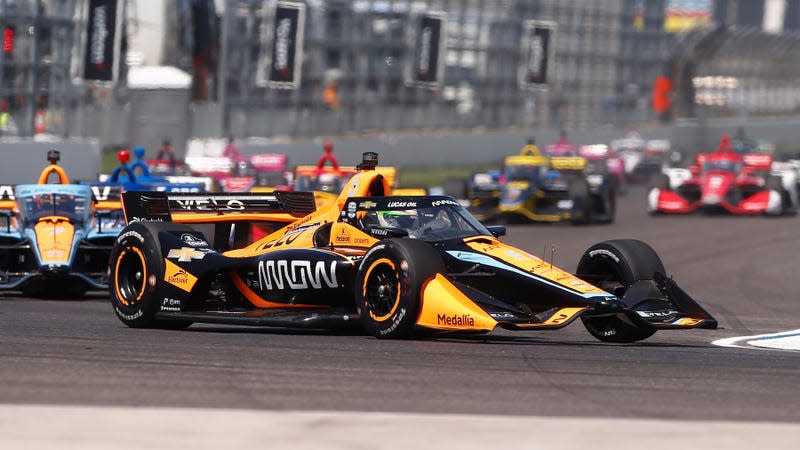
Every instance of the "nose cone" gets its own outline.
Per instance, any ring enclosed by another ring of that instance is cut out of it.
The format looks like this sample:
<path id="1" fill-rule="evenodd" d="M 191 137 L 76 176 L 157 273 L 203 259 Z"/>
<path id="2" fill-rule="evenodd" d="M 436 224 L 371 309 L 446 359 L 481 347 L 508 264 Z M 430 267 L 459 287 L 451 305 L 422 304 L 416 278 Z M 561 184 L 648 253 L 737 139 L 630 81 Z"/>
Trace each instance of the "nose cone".
<path id="1" fill-rule="evenodd" d="M 501 198 L 501 203 L 505 206 L 512 206 L 520 204 L 525 200 L 527 191 L 530 189 L 530 183 L 523 181 L 514 181 L 508 183 L 503 190 Z"/>
<path id="2" fill-rule="evenodd" d="M 706 205 L 718 205 L 727 193 L 734 181 L 734 177 L 732 174 L 722 173 L 709 173 L 704 178 L 702 186 L 702 202 Z"/>
<path id="3" fill-rule="evenodd" d="M 41 220 L 34 226 L 40 258 L 43 264 L 58 265 L 68 264 L 71 250 L 74 231 L 73 225 L 64 220 L 54 218 L 51 220 Z"/>

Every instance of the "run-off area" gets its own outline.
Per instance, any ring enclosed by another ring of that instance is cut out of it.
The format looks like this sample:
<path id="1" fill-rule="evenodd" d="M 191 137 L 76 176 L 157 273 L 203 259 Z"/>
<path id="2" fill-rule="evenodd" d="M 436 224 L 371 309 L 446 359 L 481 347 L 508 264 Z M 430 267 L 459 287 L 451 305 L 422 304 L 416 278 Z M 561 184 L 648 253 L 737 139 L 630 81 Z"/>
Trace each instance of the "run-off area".
<path id="1" fill-rule="evenodd" d="M 785 350 L 800 351 L 800 329 L 790 331 L 767 334 L 733 337 L 714 341 L 713 344 L 718 346 L 744 348 L 759 348 Z"/>

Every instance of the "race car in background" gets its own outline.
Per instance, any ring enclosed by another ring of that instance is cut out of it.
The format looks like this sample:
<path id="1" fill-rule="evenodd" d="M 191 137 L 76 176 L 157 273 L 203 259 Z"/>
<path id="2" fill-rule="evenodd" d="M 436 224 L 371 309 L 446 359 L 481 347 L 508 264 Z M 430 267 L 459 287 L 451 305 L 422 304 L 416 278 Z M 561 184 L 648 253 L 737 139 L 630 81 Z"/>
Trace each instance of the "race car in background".
<path id="1" fill-rule="evenodd" d="M 248 192 L 256 188 L 281 189 L 288 189 L 292 184 L 292 173 L 288 167 L 288 158 L 285 154 L 273 153 L 263 153 L 242 157 L 236 160 L 222 156 L 223 146 L 220 142 L 219 145 L 200 146 L 196 145 L 190 147 L 185 158 L 185 164 L 193 175 L 212 178 L 220 190 L 227 192 Z"/>
<path id="2" fill-rule="evenodd" d="M 487 333 L 498 327 L 514 330 L 545 330 L 561 328 L 580 317 L 590 334 L 605 342 L 631 342 L 645 339 L 661 329 L 716 328 L 718 322 L 668 277 L 657 254 L 645 243 L 633 240 L 604 241 L 589 248 L 581 258 L 575 276 L 497 239 L 504 234 L 504 227 L 485 228 L 452 198 L 443 196 L 391 196 L 391 186 L 376 168 L 378 154 L 368 153 L 337 199 L 319 210 L 308 192 L 276 192 L 269 194 L 185 194 L 133 192 L 122 194 L 128 224 L 115 243 L 110 262 L 110 296 L 117 319 L 131 327 L 184 328 L 196 322 L 238 325 L 325 329 L 359 326 L 377 338 L 404 338 L 441 333 Z M 230 239 L 254 221 L 273 224 L 275 231 L 261 240 L 237 243 Z"/>
<path id="3" fill-rule="evenodd" d="M 337 161 L 329 152 L 325 152 L 316 165 L 300 165 L 295 168 L 292 190 L 313 192 L 317 207 L 320 208 L 336 199 L 348 180 L 356 173 L 356 169 L 345 167 L 340 167 Z M 427 194 L 427 188 L 398 187 L 399 176 L 397 167 L 383 166 L 376 169 L 398 195 L 418 196 Z M 261 192 L 265 190 L 255 190 Z"/>
<path id="4" fill-rule="evenodd" d="M 79 297 L 89 290 L 107 290 L 107 267 L 112 244 L 125 223 L 119 198 L 102 189 L 87 185 L 71 184 L 67 174 L 58 164 L 60 153 L 51 150 L 48 154 L 49 165 L 41 172 L 38 183 L 12 186 L 0 186 L 0 291 L 20 290 L 27 296 Z M 56 183 L 48 184 L 52 176 Z"/>
<path id="5" fill-rule="evenodd" d="M 798 201 L 797 174 L 793 169 L 773 164 L 771 155 L 750 153 L 742 155 L 731 150 L 723 148 L 714 153 L 700 154 L 696 155 L 695 164 L 689 168 L 672 168 L 664 169 L 663 173 L 654 177 L 648 197 L 648 211 L 652 214 L 687 214 L 701 209 L 707 212 L 727 212 L 732 214 L 753 215 L 786 215 L 796 213 Z"/>
<path id="6" fill-rule="evenodd" d="M 611 141 L 610 149 L 623 161 L 627 180 L 647 180 L 653 175 L 661 172 L 663 168 L 670 166 L 672 154 L 670 140 L 644 140 L 638 132 L 632 130 L 624 138 Z"/>
<path id="7" fill-rule="evenodd" d="M 500 197 L 503 190 L 504 178 L 501 170 L 488 170 L 490 171 L 471 174 L 468 179 L 452 178 L 445 180 L 443 188 L 444 194 L 457 199 L 476 218 L 481 221 L 488 221 L 496 216 Z"/>
<path id="8" fill-rule="evenodd" d="M 549 144 L 544 147 L 544 153 L 548 156 L 554 157 L 563 156 L 578 156 L 578 147 L 570 142 L 558 142 L 553 144 Z"/>
<path id="9" fill-rule="evenodd" d="M 595 164 L 599 162 L 600 166 L 590 172 L 602 173 L 603 169 L 610 176 L 616 195 L 623 194 L 626 190 L 626 176 L 624 162 L 617 154 L 606 145 L 600 144 L 592 144 L 590 145 L 581 145 L 578 150 L 578 155 L 587 160 L 588 164 Z M 602 167 L 603 163 L 605 167 Z"/>
<path id="10" fill-rule="evenodd" d="M 209 191 L 213 189 L 213 180 L 208 177 L 182 176 L 172 176 L 160 177 L 151 175 L 149 167 L 143 158 L 145 149 L 141 148 L 141 153 L 136 154 L 137 158 L 132 164 L 127 164 L 130 160 L 130 153 L 126 150 L 120 150 L 117 155 L 119 166 L 114 169 L 110 175 L 101 175 L 98 182 L 91 182 L 87 184 L 104 188 L 119 188 L 123 190 L 150 190 L 174 192 L 196 192 Z"/>
<path id="11" fill-rule="evenodd" d="M 517 223 L 569 221 L 576 224 L 613 222 L 616 208 L 616 186 L 614 178 L 608 174 L 606 161 L 594 159 L 590 161 L 581 156 L 544 156 L 533 142 L 529 141 L 521 150 L 519 155 L 505 157 L 502 172 L 474 173 L 470 180 L 446 180 L 444 192 L 456 198 L 481 222 Z"/>
<path id="12" fill-rule="evenodd" d="M 569 221 L 574 224 L 601 223 L 610 223 L 614 220 L 616 205 L 616 194 L 612 179 L 605 170 L 604 164 L 593 162 L 589 165 L 585 159 L 577 156 L 546 157 L 536 153 L 534 148 L 526 147 L 524 154 L 506 157 L 504 163 L 504 173 L 505 183 L 499 199 L 496 220 L 506 223 L 527 222 L 548 222 Z"/>

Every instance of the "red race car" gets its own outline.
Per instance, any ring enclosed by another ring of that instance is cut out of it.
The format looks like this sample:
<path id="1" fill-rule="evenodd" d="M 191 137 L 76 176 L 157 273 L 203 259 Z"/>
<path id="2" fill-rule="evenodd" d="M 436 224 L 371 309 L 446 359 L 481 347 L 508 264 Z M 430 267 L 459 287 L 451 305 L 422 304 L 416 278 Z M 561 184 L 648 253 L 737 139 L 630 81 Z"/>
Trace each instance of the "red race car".
<path id="1" fill-rule="evenodd" d="M 715 153 L 697 154 L 694 165 L 689 168 L 669 168 L 654 177 L 648 197 L 648 211 L 652 214 L 681 214 L 690 213 L 700 209 L 707 212 L 723 212 L 746 215 L 786 215 L 795 213 L 797 206 L 797 183 L 796 174 L 792 171 L 773 167 L 772 156 L 767 154 L 750 154 L 742 155 L 725 148 L 719 148 Z"/>

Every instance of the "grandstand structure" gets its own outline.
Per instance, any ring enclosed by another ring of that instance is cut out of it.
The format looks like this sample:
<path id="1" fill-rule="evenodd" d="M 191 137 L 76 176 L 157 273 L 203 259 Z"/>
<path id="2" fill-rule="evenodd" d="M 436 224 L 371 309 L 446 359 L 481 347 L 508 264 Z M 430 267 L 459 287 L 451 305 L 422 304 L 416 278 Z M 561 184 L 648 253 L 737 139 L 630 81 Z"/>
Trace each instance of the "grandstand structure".
<path id="1" fill-rule="evenodd" d="M 659 74 L 672 80 L 673 117 L 698 117 L 797 114 L 798 97 L 790 74 L 797 72 L 795 30 L 800 22 L 800 0 L 777 2 L 770 0 L 492 0 L 157 0 L 145 2 L 141 0 L 0 0 L 0 26 L 3 30 L 3 50 L 0 54 L 0 105 L 17 126 L 0 132 L 25 136 L 44 133 L 60 136 L 99 136 L 103 142 L 124 142 L 137 118 L 131 117 L 127 70 L 138 65 L 174 66 L 191 76 L 191 104 L 182 125 L 188 136 L 311 136 L 324 134 L 485 128 L 530 127 L 585 129 L 600 126 L 623 126 L 657 119 L 651 109 L 653 82 Z M 540 82 L 524 81 L 536 27 L 549 28 L 547 52 L 547 77 Z M 92 37 L 98 23 L 116 30 L 112 40 L 104 27 L 110 63 L 94 79 L 86 68 L 102 42 Z M 94 8 L 100 5 L 120 14 L 97 23 Z M 286 61 L 286 79 L 276 72 L 277 60 Z M 418 65 L 434 61 L 437 66 L 420 73 Z"/>

